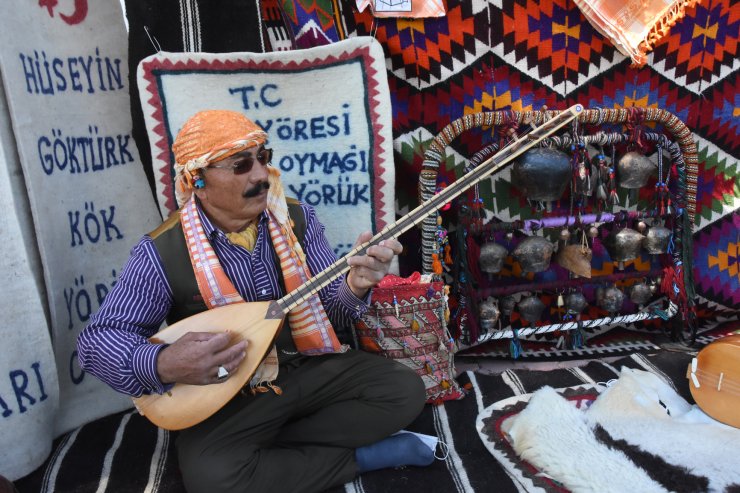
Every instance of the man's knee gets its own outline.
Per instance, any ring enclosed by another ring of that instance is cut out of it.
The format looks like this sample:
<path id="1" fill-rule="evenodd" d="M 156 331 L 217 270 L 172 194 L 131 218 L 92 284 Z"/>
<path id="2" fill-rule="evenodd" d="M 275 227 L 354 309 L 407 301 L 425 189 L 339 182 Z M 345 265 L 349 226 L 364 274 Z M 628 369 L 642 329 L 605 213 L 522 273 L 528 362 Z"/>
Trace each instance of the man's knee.
<path id="1" fill-rule="evenodd" d="M 426 398 L 424 382 L 413 370 L 399 363 L 394 361 L 395 368 L 393 374 L 393 383 L 391 387 L 394 389 L 395 399 L 398 404 L 398 410 L 409 422 L 418 416 L 424 406 Z"/>
<path id="2" fill-rule="evenodd" d="M 247 454 L 247 458 L 240 454 L 233 454 L 226 450 L 207 450 L 196 453 L 178 447 L 178 456 L 180 468 L 184 484 L 188 493 L 232 493 L 240 491 L 246 491 L 250 481 L 250 472 L 253 454 Z"/>

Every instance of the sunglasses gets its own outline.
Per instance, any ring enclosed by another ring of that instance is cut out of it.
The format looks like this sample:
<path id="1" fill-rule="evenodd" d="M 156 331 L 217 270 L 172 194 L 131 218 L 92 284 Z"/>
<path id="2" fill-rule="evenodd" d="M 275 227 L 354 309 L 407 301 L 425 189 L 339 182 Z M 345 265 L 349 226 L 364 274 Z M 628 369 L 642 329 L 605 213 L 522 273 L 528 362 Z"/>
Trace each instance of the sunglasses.
<path id="1" fill-rule="evenodd" d="M 211 165 L 207 167 L 217 169 L 221 168 L 226 169 L 231 169 L 235 175 L 239 175 L 247 173 L 252 170 L 255 160 L 255 156 L 251 154 L 247 155 L 241 156 L 234 162 L 229 164 L 219 165 Z M 273 150 L 269 148 L 261 148 L 258 152 L 256 156 L 256 161 L 265 166 L 271 162 L 273 153 Z"/>

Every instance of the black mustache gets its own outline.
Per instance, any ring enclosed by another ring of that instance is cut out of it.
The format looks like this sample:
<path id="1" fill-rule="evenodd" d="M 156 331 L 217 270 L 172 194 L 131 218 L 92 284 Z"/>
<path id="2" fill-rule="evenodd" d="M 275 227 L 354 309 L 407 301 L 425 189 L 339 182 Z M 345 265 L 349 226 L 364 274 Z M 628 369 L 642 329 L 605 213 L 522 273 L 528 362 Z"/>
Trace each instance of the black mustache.
<path id="1" fill-rule="evenodd" d="M 266 181 L 259 183 L 252 188 L 243 193 L 243 197 L 247 198 L 251 198 L 256 196 L 260 194 L 264 190 L 268 190 L 270 187 L 269 183 Z"/>

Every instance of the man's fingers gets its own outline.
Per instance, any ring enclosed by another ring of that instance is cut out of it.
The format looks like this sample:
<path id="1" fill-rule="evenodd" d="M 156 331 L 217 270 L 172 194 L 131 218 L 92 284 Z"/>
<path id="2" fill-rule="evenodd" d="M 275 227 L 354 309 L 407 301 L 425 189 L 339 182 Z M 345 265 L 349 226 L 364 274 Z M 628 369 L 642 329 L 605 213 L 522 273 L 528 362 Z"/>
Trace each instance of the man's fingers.
<path id="1" fill-rule="evenodd" d="M 373 236 L 372 232 L 368 231 L 365 231 L 360 234 L 357 239 L 354 245 L 355 247 L 365 243 L 370 240 Z"/>
<path id="2" fill-rule="evenodd" d="M 400 255 L 403 250 L 403 246 L 399 241 L 394 239 L 384 240 L 379 243 L 380 246 L 386 247 L 390 249 L 393 253 L 393 255 Z"/>
<path id="3" fill-rule="evenodd" d="M 350 266 L 356 268 L 365 268 L 371 270 L 376 270 L 380 267 L 381 263 L 375 258 L 370 256 L 357 256 L 351 257 L 347 260 Z"/>
<path id="4" fill-rule="evenodd" d="M 214 358 L 217 363 L 224 364 L 229 363 L 234 361 L 239 362 L 245 357 L 246 353 L 246 348 L 247 344 L 246 341 L 241 341 L 215 354 Z"/>

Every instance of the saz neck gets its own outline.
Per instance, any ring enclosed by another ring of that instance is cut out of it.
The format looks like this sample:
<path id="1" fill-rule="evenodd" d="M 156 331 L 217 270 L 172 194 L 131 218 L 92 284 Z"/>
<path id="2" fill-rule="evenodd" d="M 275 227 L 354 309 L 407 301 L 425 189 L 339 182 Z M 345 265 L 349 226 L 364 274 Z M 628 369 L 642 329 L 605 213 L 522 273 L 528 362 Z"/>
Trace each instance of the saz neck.
<path id="1" fill-rule="evenodd" d="M 386 227 L 365 243 L 357 246 L 340 259 L 313 277 L 301 286 L 275 302 L 273 310 L 283 312 L 272 314 L 283 316 L 350 269 L 347 258 L 358 255 L 363 255 L 369 247 L 387 239 L 396 238 L 415 225 L 419 224 L 427 216 L 455 198 L 469 188 L 503 167 L 511 161 L 576 118 L 583 110 L 582 105 L 574 105 L 555 116 L 538 127 L 532 126 L 533 130 L 523 136 L 513 139 L 495 155 L 413 210 L 395 223 Z"/>

